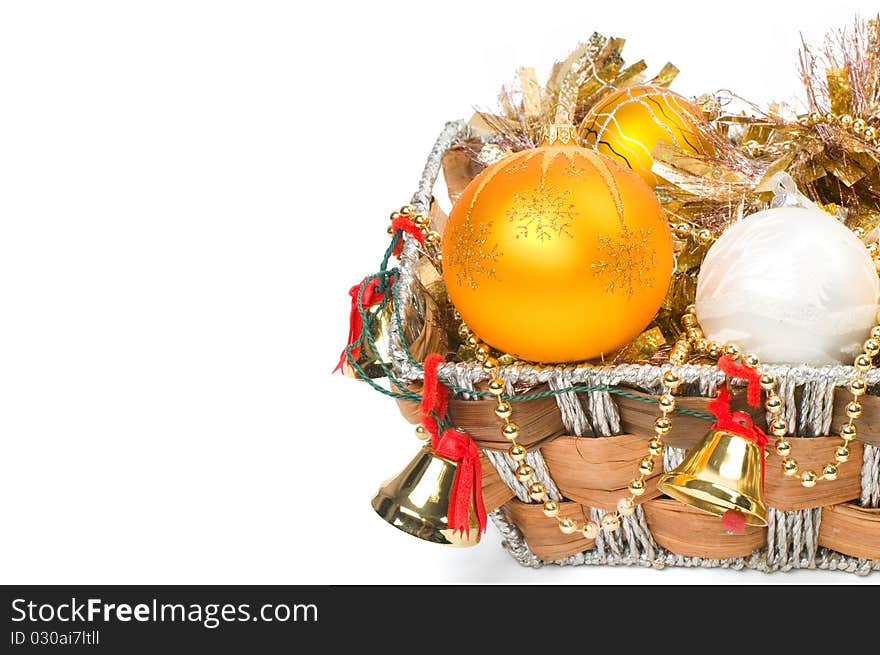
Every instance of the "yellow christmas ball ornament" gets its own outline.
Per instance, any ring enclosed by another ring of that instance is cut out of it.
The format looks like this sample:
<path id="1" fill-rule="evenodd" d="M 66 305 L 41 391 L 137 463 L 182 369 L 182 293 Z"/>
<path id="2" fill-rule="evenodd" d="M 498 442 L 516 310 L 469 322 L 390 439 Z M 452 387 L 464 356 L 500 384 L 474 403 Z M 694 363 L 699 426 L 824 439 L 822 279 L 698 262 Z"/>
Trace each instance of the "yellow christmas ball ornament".
<path id="1" fill-rule="evenodd" d="M 588 144 L 604 154 L 613 157 L 636 172 L 652 187 L 658 185 L 659 179 L 651 170 L 653 163 L 652 152 L 658 142 L 663 141 L 673 144 L 686 153 L 698 155 L 711 152 L 712 146 L 697 126 L 704 122 L 699 110 L 683 97 L 665 88 L 647 84 L 619 89 L 598 102 L 590 111 L 582 123 L 581 133 Z"/>
<path id="2" fill-rule="evenodd" d="M 673 264 L 672 240 L 669 227 L 653 191 L 640 177 L 612 159 L 585 148 L 557 142 L 510 155 L 487 168 L 466 187 L 450 213 L 443 241 L 443 273 L 449 297 L 470 329 L 492 347 L 525 360 L 543 362 L 583 361 L 610 354 L 636 337 L 651 321 L 666 295 Z"/>

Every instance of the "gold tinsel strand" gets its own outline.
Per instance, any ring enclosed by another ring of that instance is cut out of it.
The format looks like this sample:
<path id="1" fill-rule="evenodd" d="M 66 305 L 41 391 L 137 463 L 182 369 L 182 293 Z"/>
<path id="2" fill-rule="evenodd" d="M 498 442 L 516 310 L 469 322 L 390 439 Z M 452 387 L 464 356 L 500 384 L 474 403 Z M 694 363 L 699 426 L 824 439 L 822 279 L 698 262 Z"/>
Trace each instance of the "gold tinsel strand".
<path id="1" fill-rule="evenodd" d="M 763 109 L 726 90 L 708 94 L 694 100 L 707 122 L 699 128 L 712 147 L 708 156 L 686 154 L 670 144 L 661 142 L 653 152 L 653 172 L 665 181 L 654 189 L 672 225 L 677 259 L 669 294 L 655 321 L 644 334 L 615 356 L 615 361 L 645 361 L 663 354 L 679 334 L 677 319 L 694 299 L 698 269 L 712 241 L 737 219 L 767 207 L 772 195 L 766 182 L 780 170 L 790 174 L 804 194 L 851 227 L 860 227 L 866 236 L 880 221 L 880 20 L 874 18 L 828 34 L 820 49 L 804 43 L 798 59 L 806 97 L 807 112 L 799 113 L 785 104 L 773 104 Z M 622 54 L 624 39 L 594 35 L 553 66 L 547 83 L 541 88 L 533 68 L 520 68 L 514 84 L 501 88 L 498 111 L 480 111 L 470 120 L 477 136 L 448 155 L 443 168 L 464 184 L 484 167 L 506 153 L 534 147 L 543 126 L 561 122 L 580 123 L 594 105 L 619 88 L 646 83 L 668 87 L 679 70 L 669 63 L 648 80 L 644 60 L 626 66 Z"/>

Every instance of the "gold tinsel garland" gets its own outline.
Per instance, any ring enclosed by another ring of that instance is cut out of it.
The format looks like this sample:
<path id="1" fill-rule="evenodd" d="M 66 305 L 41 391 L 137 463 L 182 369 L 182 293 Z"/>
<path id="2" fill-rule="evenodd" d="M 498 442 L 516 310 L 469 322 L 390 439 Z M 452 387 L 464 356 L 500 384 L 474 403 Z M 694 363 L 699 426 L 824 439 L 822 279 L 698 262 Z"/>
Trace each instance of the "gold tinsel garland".
<path id="1" fill-rule="evenodd" d="M 676 265 L 666 300 L 651 327 L 611 359 L 618 362 L 664 362 L 680 330 L 677 319 L 694 300 L 698 270 L 711 243 L 734 221 L 768 206 L 771 195 L 769 179 L 780 170 L 790 174 L 804 194 L 868 239 L 875 239 L 874 231 L 880 221 L 880 21 L 876 18 L 828 34 L 820 50 L 804 44 L 799 57 L 808 110 L 800 114 L 785 104 L 774 104 L 764 110 L 727 91 L 703 95 L 694 101 L 706 120 L 698 129 L 711 147 L 705 155 L 688 154 L 663 141 L 653 150 L 653 172 L 664 180 L 655 190 L 674 230 Z M 465 185 L 485 167 L 507 154 L 536 146 L 542 128 L 559 121 L 559 111 L 574 118 L 585 146 L 584 120 L 592 107 L 619 89 L 641 84 L 667 87 L 679 71 L 669 62 L 650 79 L 643 59 L 627 67 L 622 55 L 624 40 L 595 34 L 552 68 L 547 84 L 540 86 L 533 68 L 520 68 L 514 83 L 501 89 L 497 111 L 478 111 L 471 120 L 474 138 L 455 147 L 444 159 L 444 173 L 453 203 Z M 455 322 L 448 323 L 449 347 L 462 360 L 470 359 L 471 353 L 456 342 Z M 434 222 L 442 224 L 445 217 L 435 208 Z"/>

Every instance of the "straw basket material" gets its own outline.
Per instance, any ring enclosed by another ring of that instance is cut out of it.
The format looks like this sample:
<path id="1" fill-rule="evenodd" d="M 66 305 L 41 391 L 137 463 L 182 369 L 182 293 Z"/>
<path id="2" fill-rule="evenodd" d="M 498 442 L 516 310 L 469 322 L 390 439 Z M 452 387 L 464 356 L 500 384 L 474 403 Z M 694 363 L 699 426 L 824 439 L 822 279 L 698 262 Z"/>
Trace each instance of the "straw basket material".
<path id="1" fill-rule="evenodd" d="M 868 374 L 869 394 L 864 397 L 859 439 L 851 443 L 851 459 L 840 467 L 839 479 L 808 489 L 783 476 L 772 455 L 766 473 L 765 501 L 770 508 L 767 528 L 747 527 L 742 534 L 727 535 L 719 519 L 662 496 L 655 485 L 659 474 L 676 466 L 708 430 L 711 421 L 688 414 L 674 413 L 661 468 L 653 473 L 633 515 L 623 518 L 621 529 L 589 541 L 578 533 L 565 535 L 541 512 L 541 504 L 530 500 L 526 485 L 517 481 L 491 400 L 463 396 L 449 400 L 451 420 L 470 434 L 482 450 L 484 502 L 509 551 L 523 565 L 630 564 L 658 567 L 669 565 L 759 569 L 767 572 L 800 568 L 836 569 L 863 574 L 880 569 L 880 397 L 876 397 L 880 374 L 875 368 Z M 502 368 L 498 376 L 504 379 L 509 391 L 563 389 L 577 385 L 625 390 L 625 395 L 604 391 L 566 393 L 513 403 L 514 417 L 521 430 L 520 442 L 531 449 L 526 459 L 552 498 L 560 501 L 561 516 L 597 520 L 623 496 L 654 433 L 655 404 L 643 401 L 659 393 L 665 366 L 633 365 L 605 366 L 548 366 L 519 364 Z M 853 375 L 851 367 L 767 366 L 777 377 L 796 457 L 803 467 L 821 468 L 840 438 L 831 438 L 832 427 L 845 422 L 846 386 Z M 448 123 L 431 152 L 412 204 L 423 213 L 431 212 L 432 189 L 452 145 L 474 136 L 463 122 Z M 688 365 L 676 369 L 683 382 L 677 407 L 703 411 L 724 377 L 714 366 Z M 401 255 L 397 304 L 424 308 L 426 301 L 416 275 L 420 244 L 408 238 Z M 404 350 L 399 327 L 391 324 L 391 352 L 396 377 L 414 390 L 420 387 L 421 370 Z M 448 363 L 441 366 L 439 375 L 468 390 L 488 379 L 477 363 Z M 469 178 L 447 160 L 447 185 L 453 198 Z M 414 424 L 420 415 L 414 402 L 398 401 L 402 414 Z M 767 428 L 765 415 L 749 409 L 757 425 Z M 748 410 L 742 396 L 737 409 Z"/>

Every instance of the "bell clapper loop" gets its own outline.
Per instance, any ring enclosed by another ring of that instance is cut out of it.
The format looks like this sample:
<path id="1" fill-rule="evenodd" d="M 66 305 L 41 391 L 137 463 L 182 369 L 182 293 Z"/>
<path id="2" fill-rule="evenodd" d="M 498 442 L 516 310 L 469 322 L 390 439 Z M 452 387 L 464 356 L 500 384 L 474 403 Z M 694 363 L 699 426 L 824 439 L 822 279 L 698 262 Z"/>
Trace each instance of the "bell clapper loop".
<path id="1" fill-rule="evenodd" d="M 726 530 L 727 534 L 736 534 L 742 532 L 746 524 L 745 516 L 737 509 L 729 509 L 722 516 L 722 523 Z"/>

